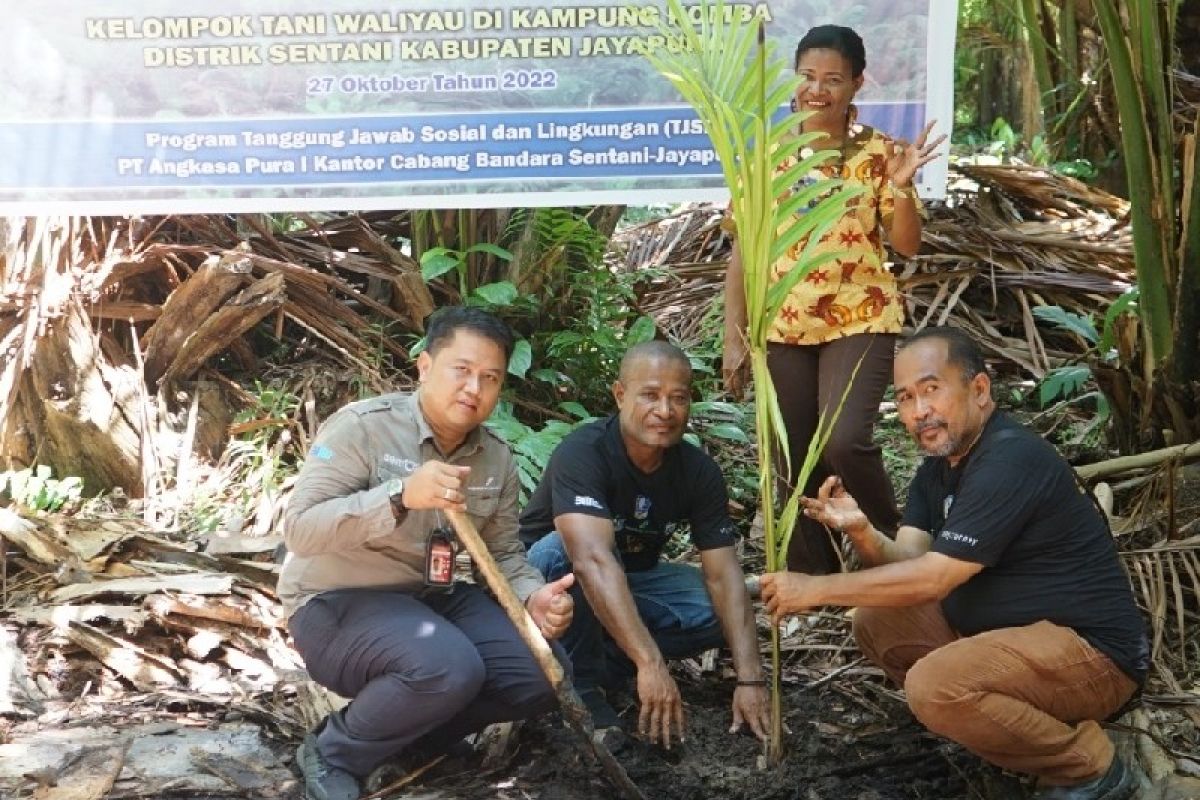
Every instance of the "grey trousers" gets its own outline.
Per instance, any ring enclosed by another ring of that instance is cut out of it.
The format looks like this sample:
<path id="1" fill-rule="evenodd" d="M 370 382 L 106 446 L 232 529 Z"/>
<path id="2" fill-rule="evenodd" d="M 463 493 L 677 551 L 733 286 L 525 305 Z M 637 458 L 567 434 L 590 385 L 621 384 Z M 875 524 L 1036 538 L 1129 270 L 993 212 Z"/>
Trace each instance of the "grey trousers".
<path id="1" fill-rule="evenodd" d="M 529 718 L 554 708 L 556 695 L 501 606 L 477 586 L 459 583 L 451 593 L 430 592 L 418 594 L 375 590 L 338 590 L 320 594 L 291 615 L 288 628 L 313 680 L 352 702 L 328 718 L 317 737 L 318 748 L 329 764 L 361 777 L 414 743 L 436 751 L 493 722 Z M 555 655 L 566 665 L 565 653 L 554 643 Z"/>

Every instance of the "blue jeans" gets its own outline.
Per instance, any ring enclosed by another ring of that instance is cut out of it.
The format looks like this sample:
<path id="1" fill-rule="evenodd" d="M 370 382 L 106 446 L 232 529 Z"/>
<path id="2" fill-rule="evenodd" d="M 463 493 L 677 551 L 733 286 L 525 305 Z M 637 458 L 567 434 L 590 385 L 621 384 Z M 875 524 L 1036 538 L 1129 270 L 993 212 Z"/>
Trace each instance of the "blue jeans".
<path id="1" fill-rule="evenodd" d="M 700 570 L 690 565 L 661 562 L 650 570 L 624 573 L 641 619 L 666 659 L 689 657 L 725 644 L 721 628 Z M 570 591 L 575 604 L 572 624 L 561 640 L 573 666 L 575 686 L 581 691 L 601 686 L 618 684 L 634 675 L 635 669 L 627 657 L 604 630 L 577 581 Z M 528 552 L 528 561 L 541 571 L 547 581 L 554 581 L 573 570 L 559 532 L 552 532 L 536 542 Z"/>

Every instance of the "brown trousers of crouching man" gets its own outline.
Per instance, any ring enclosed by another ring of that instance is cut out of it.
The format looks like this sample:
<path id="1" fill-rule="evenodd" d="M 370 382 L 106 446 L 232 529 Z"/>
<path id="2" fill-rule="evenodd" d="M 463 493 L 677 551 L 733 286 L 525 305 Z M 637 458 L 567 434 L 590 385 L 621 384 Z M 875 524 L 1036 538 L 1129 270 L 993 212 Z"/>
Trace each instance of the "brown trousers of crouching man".
<path id="1" fill-rule="evenodd" d="M 854 634 L 864 654 L 905 690 L 911 712 L 930 730 L 956 742 L 986 760 L 1005 769 L 1037 776 L 1042 785 L 1070 785 L 1094 779 L 1106 771 L 1114 755 L 1114 746 L 1098 722 L 1114 714 L 1137 690 L 1135 681 L 1071 629 L 1043 621 L 1023 627 L 998 629 L 962 638 L 950 628 L 937 602 L 902 608 L 858 608 L 854 614 Z"/>

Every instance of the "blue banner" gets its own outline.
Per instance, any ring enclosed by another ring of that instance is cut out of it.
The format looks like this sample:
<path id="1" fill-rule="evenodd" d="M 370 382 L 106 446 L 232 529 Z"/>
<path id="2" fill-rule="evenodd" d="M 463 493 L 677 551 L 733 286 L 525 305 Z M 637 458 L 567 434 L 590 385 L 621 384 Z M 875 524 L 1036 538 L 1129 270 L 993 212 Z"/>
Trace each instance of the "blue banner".
<path id="1" fill-rule="evenodd" d="M 360 5 L 339 0 L 250 3 L 221 0 L 204 5 L 204 16 L 178 16 L 178 4 L 148 1 L 79 4 L 56 1 L 14 9 L 16 46 L 0 54 L 0 146 L 8 156 L 0 164 L 0 212 L 33 214 L 50 207 L 80 213 L 158 212 L 662 202 L 675 199 L 718 199 L 724 194 L 719 165 L 697 118 L 641 55 L 648 48 L 677 46 L 657 30 L 665 6 L 591 6 L 567 3 L 541 8 L 498 3 L 484 8 L 449 0 L 445 9 L 362 11 Z M 889 0 L 842 9 L 868 43 L 868 78 L 857 99 L 860 120 L 897 136 L 914 137 L 939 106 L 950 106 L 933 72 L 950 66 L 954 29 L 939 32 L 931 23 L 941 2 Z M 823 21 L 808 2 L 733 4 L 731 13 L 766 20 L 775 51 L 789 54 L 807 26 Z M 937 193 L 944 163 L 926 168 L 924 194 Z M 925 43 L 944 40 L 939 57 Z M 899 41 L 896 29 L 918 34 Z"/>

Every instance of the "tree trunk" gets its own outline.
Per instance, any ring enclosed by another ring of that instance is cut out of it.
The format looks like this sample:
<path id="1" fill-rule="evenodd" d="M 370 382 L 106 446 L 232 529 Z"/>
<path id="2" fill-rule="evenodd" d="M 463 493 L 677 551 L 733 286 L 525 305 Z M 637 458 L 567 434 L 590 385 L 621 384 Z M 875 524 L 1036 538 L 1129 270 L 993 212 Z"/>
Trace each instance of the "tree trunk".
<path id="1" fill-rule="evenodd" d="M 24 428 L 26 442 L 36 442 L 36 451 L 23 453 L 27 463 L 48 464 L 58 476 L 76 475 L 83 479 L 86 489 L 94 491 L 120 485 L 130 496 L 142 496 L 143 486 L 140 452 L 142 420 L 148 418 L 141 407 L 140 376 L 132 367 L 111 364 L 100 350 L 100 343 L 80 302 L 71 299 L 60 317 L 49 322 L 47 334 L 41 340 L 17 391 L 18 429 Z"/>

